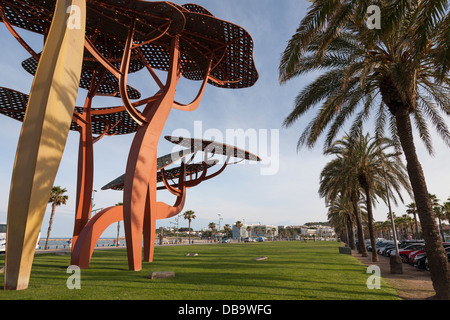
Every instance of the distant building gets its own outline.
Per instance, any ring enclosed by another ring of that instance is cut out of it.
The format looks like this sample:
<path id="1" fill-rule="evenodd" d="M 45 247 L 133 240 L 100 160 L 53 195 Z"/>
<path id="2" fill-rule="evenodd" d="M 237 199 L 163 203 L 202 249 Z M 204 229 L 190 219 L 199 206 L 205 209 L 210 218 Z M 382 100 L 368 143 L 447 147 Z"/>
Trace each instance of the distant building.
<path id="1" fill-rule="evenodd" d="M 335 232 L 334 228 L 328 226 L 316 225 L 314 226 L 303 226 L 300 228 L 302 237 L 303 236 L 310 237 L 314 236 L 324 238 L 331 238 L 335 237 Z"/>
<path id="2" fill-rule="evenodd" d="M 270 238 L 278 236 L 278 227 L 273 225 L 259 224 L 243 224 L 239 231 L 235 224 L 232 228 L 232 238 L 238 240 L 239 238 L 243 238 L 252 237 L 252 238 L 263 237 Z"/>

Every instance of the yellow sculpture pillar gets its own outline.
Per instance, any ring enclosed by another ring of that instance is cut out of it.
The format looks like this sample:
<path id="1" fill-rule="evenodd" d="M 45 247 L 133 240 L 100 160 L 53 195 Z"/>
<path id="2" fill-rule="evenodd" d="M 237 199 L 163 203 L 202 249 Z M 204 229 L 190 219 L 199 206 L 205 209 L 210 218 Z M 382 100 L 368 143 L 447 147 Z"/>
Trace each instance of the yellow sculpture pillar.
<path id="1" fill-rule="evenodd" d="M 63 153 L 71 123 L 78 90 L 83 60 L 86 16 L 86 0 L 57 0 L 56 7 L 52 23 L 33 83 L 17 149 L 11 185 L 8 212 L 5 269 L 5 290 L 19 290 L 26 289 L 28 285 L 36 244 L 51 191 Z"/>

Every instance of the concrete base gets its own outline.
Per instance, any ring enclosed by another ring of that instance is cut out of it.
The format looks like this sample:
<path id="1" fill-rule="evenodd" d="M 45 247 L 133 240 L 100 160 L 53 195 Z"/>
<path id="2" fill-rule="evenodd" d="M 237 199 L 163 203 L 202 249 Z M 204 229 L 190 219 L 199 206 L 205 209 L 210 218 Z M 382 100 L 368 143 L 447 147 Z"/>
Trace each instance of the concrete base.
<path id="1" fill-rule="evenodd" d="M 174 278 L 175 276 L 175 272 L 167 271 L 163 272 L 154 272 L 148 275 L 147 278 L 152 279 L 159 279 L 170 278 Z"/>
<path id="2" fill-rule="evenodd" d="M 390 256 L 390 266 L 391 274 L 403 274 L 403 267 L 402 260 L 399 256 L 395 255 L 396 256 Z"/>
<path id="3" fill-rule="evenodd" d="M 259 258 L 255 258 L 254 260 L 259 261 L 264 261 L 268 260 L 268 257 L 257 257 Z"/>

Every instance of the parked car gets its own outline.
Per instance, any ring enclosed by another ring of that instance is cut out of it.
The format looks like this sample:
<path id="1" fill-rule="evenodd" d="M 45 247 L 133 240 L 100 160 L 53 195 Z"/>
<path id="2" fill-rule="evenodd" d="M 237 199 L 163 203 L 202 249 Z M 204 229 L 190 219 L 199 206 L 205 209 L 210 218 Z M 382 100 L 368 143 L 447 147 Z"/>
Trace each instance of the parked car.
<path id="1" fill-rule="evenodd" d="M 409 245 L 413 244 L 417 244 L 421 243 L 422 245 L 426 242 L 424 240 L 420 239 L 416 240 L 402 240 L 399 245 L 399 248 L 403 248 Z"/>
<path id="2" fill-rule="evenodd" d="M 222 243 L 229 243 L 232 241 L 229 239 L 224 238 L 226 239 L 222 239 Z"/>
<path id="3" fill-rule="evenodd" d="M 254 239 L 250 237 L 246 237 L 245 239 L 244 237 L 244 242 L 256 242 L 255 239 Z"/>
<path id="4" fill-rule="evenodd" d="M 411 244 L 407 246 L 402 249 L 399 248 L 399 255 L 404 263 L 407 263 L 412 260 L 409 259 L 409 255 L 410 253 L 419 249 L 421 249 L 425 246 L 424 245 L 423 243 L 414 243 L 416 244 Z"/>
<path id="5" fill-rule="evenodd" d="M 429 271 L 428 260 L 426 252 L 421 252 L 423 253 L 418 253 L 415 257 L 413 263 L 414 266 Z M 450 262 L 450 245 L 444 245 L 445 250 L 447 254 L 448 261 Z"/>
<path id="6" fill-rule="evenodd" d="M 380 253 L 381 253 L 380 251 L 387 246 L 393 245 L 394 243 L 394 241 L 390 240 L 383 240 L 378 243 L 377 244 L 377 252 Z"/>
<path id="7" fill-rule="evenodd" d="M 379 249 L 379 253 L 382 255 L 385 255 L 385 253 L 387 249 L 391 249 L 394 248 L 395 250 L 395 246 L 392 242 L 391 244 L 387 244 L 387 245 Z"/>
<path id="8" fill-rule="evenodd" d="M 420 254 L 425 252 L 425 247 L 423 246 L 416 249 L 416 250 L 411 252 L 408 256 L 408 259 L 407 263 L 413 264 L 414 263 L 414 259 L 416 255 Z"/>
<path id="9" fill-rule="evenodd" d="M 429 270 L 427 256 L 425 252 L 424 252 L 416 255 L 413 262 L 414 267 L 416 267 L 422 269 Z"/>
<path id="10" fill-rule="evenodd" d="M 396 246 L 392 246 L 392 247 L 385 249 L 384 254 L 386 257 L 390 257 L 392 255 L 396 255 L 397 253 L 397 251 L 395 247 Z"/>

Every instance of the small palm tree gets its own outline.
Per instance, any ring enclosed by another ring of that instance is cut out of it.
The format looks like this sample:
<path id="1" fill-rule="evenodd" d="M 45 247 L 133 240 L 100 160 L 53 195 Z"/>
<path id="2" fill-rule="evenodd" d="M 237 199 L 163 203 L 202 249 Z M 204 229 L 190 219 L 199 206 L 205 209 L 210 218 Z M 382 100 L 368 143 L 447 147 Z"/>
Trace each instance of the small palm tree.
<path id="1" fill-rule="evenodd" d="M 356 176 L 349 171 L 349 162 L 343 156 L 337 156 L 337 158 L 328 162 L 322 171 L 320 177 L 319 195 L 324 198 L 326 203 L 332 202 L 340 195 L 348 201 L 352 205 L 353 215 L 356 223 L 358 242 L 358 252 L 363 256 L 368 256 L 366 248 L 364 244 L 364 234 L 359 203 L 361 198 L 361 191 Z"/>
<path id="2" fill-rule="evenodd" d="M 185 220 L 188 220 L 189 226 L 189 230 L 188 234 L 189 238 L 189 244 L 191 244 L 191 224 L 192 220 L 196 218 L 195 213 L 194 211 L 190 210 L 189 210 L 185 212 L 184 213 L 183 215 Z"/>
<path id="3" fill-rule="evenodd" d="M 210 222 L 208 226 L 211 230 L 211 239 L 213 238 L 213 234 L 216 228 L 216 224 L 214 222 Z"/>
<path id="4" fill-rule="evenodd" d="M 415 239 L 419 239 L 420 238 L 419 233 L 419 231 L 417 219 L 417 210 L 416 206 L 414 202 L 413 202 L 407 205 L 407 213 L 411 215 L 413 215 L 413 217 L 415 225 Z"/>
<path id="5" fill-rule="evenodd" d="M 50 196 L 48 203 L 52 203 L 52 209 L 50 217 L 48 229 L 47 236 L 44 249 L 48 250 L 48 244 L 54 216 L 55 212 L 57 206 L 65 205 L 68 199 L 68 195 L 64 195 L 67 191 L 68 190 L 59 186 L 54 186 L 51 191 Z"/>
<path id="6" fill-rule="evenodd" d="M 224 231 L 226 235 L 227 238 L 231 236 L 230 235 L 232 229 L 230 225 L 229 224 L 225 224 L 224 227 Z"/>
<path id="7" fill-rule="evenodd" d="M 272 241 L 274 239 L 275 233 L 277 230 L 274 226 L 272 229 L 271 227 Z"/>
<path id="8" fill-rule="evenodd" d="M 252 227 L 251 226 L 247 226 L 246 230 L 249 238 L 250 236 L 251 238 L 251 236 Z"/>
<path id="9" fill-rule="evenodd" d="M 445 217 L 448 221 L 450 224 L 450 198 L 449 198 L 446 200 L 448 201 L 443 204 L 443 209 L 445 216 Z"/>
<path id="10" fill-rule="evenodd" d="M 117 230 L 116 243 L 116 247 L 119 247 L 119 243 L 120 231 L 120 221 L 118 221 L 117 226 Z M 117 205 L 115 206 L 123 206 L 123 202 L 119 202 L 115 204 Z"/>
<path id="11" fill-rule="evenodd" d="M 341 237 L 348 246 L 353 250 L 355 250 L 355 242 L 353 229 L 354 221 L 354 215 L 353 206 L 350 200 L 345 198 L 345 194 L 340 194 L 328 205 L 328 220 L 335 229 L 337 234 L 341 234 Z"/>
<path id="12" fill-rule="evenodd" d="M 238 230 L 238 241 L 241 242 L 241 235 L 240 231 L 243 225 L 244 224 L 240 221 L 236 221 L 235 224 L 235 225 Z"/>

